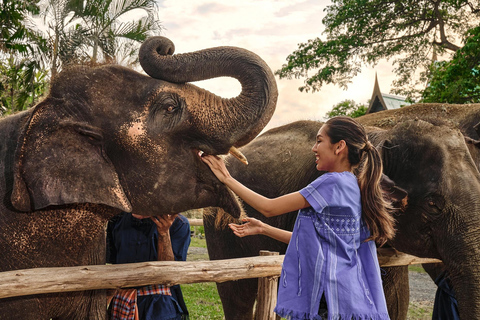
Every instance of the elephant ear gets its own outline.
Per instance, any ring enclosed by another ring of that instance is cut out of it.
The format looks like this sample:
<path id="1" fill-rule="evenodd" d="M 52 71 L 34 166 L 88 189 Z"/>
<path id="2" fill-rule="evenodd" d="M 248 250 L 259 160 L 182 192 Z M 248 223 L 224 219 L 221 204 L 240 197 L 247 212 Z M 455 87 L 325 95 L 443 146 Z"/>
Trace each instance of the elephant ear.
<path id="1" fill-rule="evenodd" d="M 394 208 L 403 210 L 406 208 L 408 201 L 408 192 L 405 190 L 395 185 L 394 181 L 392 181 L 387 175 L 383 174 L 382 176 L 380 184 L 384 194 L 385 198 L 391 203 Z"/>
<path id="2" fill-rule="evenodd" d="M 45 108 L 38 109 L 38 105 L 19 140 L 15 158 L 14 182 L 11 200 L 14 207 L 22 211 L 29 211 L 41 209 L 50 206 L 84 203 L 103 204 L 126 211 L 131 211 L 131 205 L 124 192 L 115 169 L 104 150 L 102 131 L 85 123 L 68 120 L 58 120 L 62 118 L 49 115 Z"/>
<path id="3" fill-rule="evenodd" d="M 395 209 L 404 210 L 408 204 L 408 192 L 404 189 L 396 185 L 394 181 L 385 173 L 382 173 L 382 176 L 380 184 L 383 191 L 384 195 L 388 202 L 390 202 Z M 386 139 L 382 144 L 380 149 L 384 171 L 388 173 L 388 169 L 391 161 L 391 159 L 396 157 L 392 154 L 396 147 L 390 140 Z"/>

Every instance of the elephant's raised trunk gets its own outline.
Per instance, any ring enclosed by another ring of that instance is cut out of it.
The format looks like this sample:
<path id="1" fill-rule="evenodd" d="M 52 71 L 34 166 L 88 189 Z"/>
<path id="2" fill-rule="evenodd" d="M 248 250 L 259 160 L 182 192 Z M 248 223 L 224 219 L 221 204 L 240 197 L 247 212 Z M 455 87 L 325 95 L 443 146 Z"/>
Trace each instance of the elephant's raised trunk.
<path id="1" fill-rule="evenodd" d="M 139 59 L 142 66 L 146 73 L 155 78 L 175 83 L 181 83 L 204 80 L 224 76 L 233 77 L 241 83 L 242 90 L 239 96 L 231 99 L 224 99 L 206 91 L 202 100 L 206 101 L 196 106 L 189 106 L 192 115 L 194 128 L 210 141 L 214 141 L 215 151 L 219 153 L 226 153 L 231 146 L 240 147 L 251 141 L 266 125 L 272 116 L 275 109 L 278 94 L 274 75 L 265 62 L 255 54 L 247 50 L 235 47 L 218 47 L 172 56 L 175 47 L 171 41 L 163 37 L 153 37 L 144 42 L 140 50 Z M 206 107 L 211 103 L 216 107 Z"/>

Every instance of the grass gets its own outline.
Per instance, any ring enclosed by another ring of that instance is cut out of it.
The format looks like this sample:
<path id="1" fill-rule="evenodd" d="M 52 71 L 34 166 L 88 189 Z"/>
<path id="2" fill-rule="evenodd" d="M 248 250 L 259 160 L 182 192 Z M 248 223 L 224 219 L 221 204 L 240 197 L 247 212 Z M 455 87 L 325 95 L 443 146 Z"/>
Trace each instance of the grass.
<path id="1" fill-rule="evenodd" d="M 185 284 L 181 285 L 182 290 L 185 301 L 190 314 L 190 319 L 195 320 L 211 320 L 219 320 L 224 319 L 222 306 L 215 283 L 207 282 L 209 283 L 201 283 Z M 197 253 L 194 251 L 188 254 L 187 261 L 208 260 L 208 254 L 201 252 Z M 206 248 L 206 238 L 192 237 L 190 247 L 195 248 Z"/>
<path id="2" fill-rule="evenodd" d="M 410 302 L 408 311 L 407 316 L 407 320 L 423 320 L 432 319 L 432 312 L 431 308 L 422 306 L 422 305 L 411 302 Z"/>
<path id="3" fill-rule="evenodd" d="M 223 309 L 217 292 L 216 283 L 198 283 L 181 285 L 182 290 L 185 301 L 190 314 L 190 319 L 217 319 L 219 320 L 224 319 L 223 314 Z"/>
<path id="4" fill-rule="evenodd" d="M 192 237 L 190 247 L 202 248 L 206 248 L 206 243 L 205 239 L 201 239 L 196 237 Z"/>
<path id="5" fill-rule="evenodd" d="M 421 273 L 426 273 L 422 266 L 419 264 L 415 265 L 410 265 L 408 266 L 408 270 L 411 271 Z"/>

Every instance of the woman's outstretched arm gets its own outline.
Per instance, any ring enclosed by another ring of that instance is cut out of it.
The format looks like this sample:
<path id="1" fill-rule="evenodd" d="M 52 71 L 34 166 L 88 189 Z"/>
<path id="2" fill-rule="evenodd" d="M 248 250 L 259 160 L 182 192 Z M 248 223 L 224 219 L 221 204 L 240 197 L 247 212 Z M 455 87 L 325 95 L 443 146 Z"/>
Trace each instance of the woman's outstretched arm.
<path id="1" fill-rule="evenodd" d="M 231 176 L 222 159 L 217 156 L 209 155 L 202 155 L 201 158 L 203 162 L 207 164 L 219 180 L 226 185 L 236 194 L 251 206 L 267 217 L 275 216 L 294 211 L 310 206 L 304 197 L 298 192 L 291 193 L 277 198 L 271 199 L 265 197 L 253 191 L 242 184 L 232 177 Z"/>
<path id="2" fill-rule="evenodd" d="M 259 220 L 252 218 L 247 217 L 242 220 L 247 223 L 239 225 L 240 224 L 229 224 L 229 226 L 233 231 L 236 236 L 241 237 L 260 234 L 270 237 L 274 239 L 288 244 L 291 238 L 292 232 L 277 228 L 269 225 Z"/>

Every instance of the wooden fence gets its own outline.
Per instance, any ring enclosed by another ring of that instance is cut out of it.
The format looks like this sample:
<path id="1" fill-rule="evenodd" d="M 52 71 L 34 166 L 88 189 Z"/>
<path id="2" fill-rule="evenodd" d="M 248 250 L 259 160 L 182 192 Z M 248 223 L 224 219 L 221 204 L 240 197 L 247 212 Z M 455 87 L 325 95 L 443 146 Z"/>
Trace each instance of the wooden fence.
<path id="1" fill-rule="evenodd" d="M 259 285 L 259 303 L 257 303 L 257 312 L 256 319 L 271 319 L 265 314 L 272 315 L 276 299 L 276 280 L 280 275 L 284 256 L 277 253 L 271 253 L 267 251 L 256 257 L 209 261 L 190 261 L 186 262 L 168 261 L 161 261 L 112 265 L 93 265 L 83 266 L 14 270 L 0 273 L 0 299 L 8 297 L 47 293 L 104 289 L 113 289 L 140 286 L 155 283 L 167 285 L 184 284 L 206 282 L 215 282 L 219 283 L 227 281 L 252 278 L 260 278 Z M 393 249 L 379 248 L 378 253 L 379 264 L 384 267 L 441 262 L 440 260 L 420 258 L 399 252 Z M 191 225 L 201 225 L 201 219 L 191 220 Z"/>
<path id="2" fill-rule="evenodd" d="M 15 270 L 0 273 L 0 298 L 33 294 L 101 289 L 112 289 L 139 286 L 155 283 L 168 285 L 207 282 L 221 282 L 251 278 L 279 277 L 284 255 L 275 255 L 211 261 L 189 261 L 185 262 L 171 261 L 160 261 L 112 265 L 95 265 L 67 267 L 42 268 Z M 440 260 L 420 258 L 389 249 L 379 248 L 378 255 L 380 265 L 385 267 L 440 262 Z"/>

